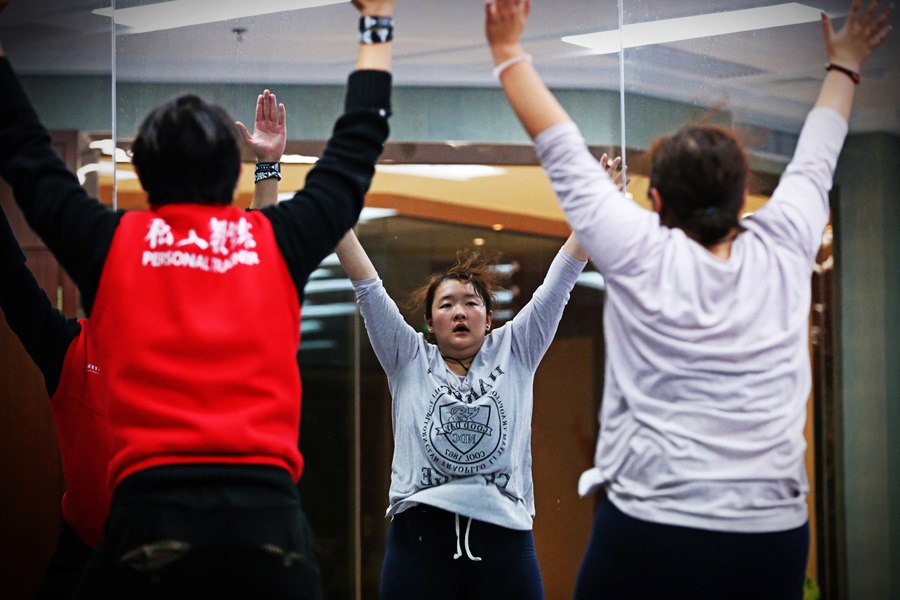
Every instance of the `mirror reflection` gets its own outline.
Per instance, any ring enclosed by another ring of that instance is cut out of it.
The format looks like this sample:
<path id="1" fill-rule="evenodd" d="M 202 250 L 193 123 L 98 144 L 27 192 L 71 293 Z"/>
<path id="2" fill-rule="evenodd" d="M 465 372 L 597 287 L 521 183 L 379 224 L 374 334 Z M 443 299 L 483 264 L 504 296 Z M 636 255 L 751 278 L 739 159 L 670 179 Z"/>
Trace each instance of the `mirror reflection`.
<path id="1" fill-rule="evenodd" d="M 220 106 L 253 131 L 257 97 L 269 88 L 285 106 L 287 137 L 276 194 L 283 203 L 305 185 L 343 111 L 348 76 L 357 63 L 358 13 L 348 1 L 232 3 L 83 0 L 13 2 L 0 16 L 0 40 L 56 149 L 90 195 L 119 210 L 144 210 L 149 202 L 131 162 L 135 133 L 150 110 L 171 98 L 191 93 Z M 535 68 L 580 130 L 593 158 L 623 156 L 627 198 L 651 211 L 652 142 L 687 125 L 720 125 L 735 132 L 749 159 L 748 194 L 742 217 L 765 207 L 797 147 L 801 129 L 826 74 L 820 15 L 825 11 L 839 28 L 848 16 L 849 2 L 699 2 L 534 0 L 521 42 Z M 395 17 L 391 130 L 354 233 L 411 332 L 429 334 L 423 305 L 410 306 L 410 296 L 430 275 L 450 269 L 461 252 L 478 252 L 490 259 L 499 278 L 490 328 L 496 333 L 525 311 L 571 230 L 532 144 L 491 70 L 497 63 L 485 39 L 484 8 L 478 4 L 399 0 Z M 900 154 L 895 33 L 865 62 L 829 200 L 831 212 L 811 282 L 809 358 L 813 373 L 803 436 L 808 483 L 809 553 L 803 571 L 822 598 L 889 597 L 900 585 L 890 568 L 895 556 L 897 449 L 897 412 L 889 403 L 898 385 L 889 368 L 897 354 L 895 327 L 897 209 L 890 196 Z M 316 556 L 327 598 L 378 598 L 392 522 L 385 514 L 398 500 L 391 473 L 397 466 L 399 395 L 357 304 L 357 294 L 337 254 L 329 254 L 309 276 L 302 299 L 301 343 L 296 356 L 304 387 L 299 445 L 305 464 L 298 491 L 315 539 Z M 594 465 L 610 348 L 603 328 L 608 283 L 591 261 L 574 280 L 552 342 L 535 368 L 530 436 L 533 490 L 508 496 L 534 508 L 533 541 L 546 598 L 571 597 L 602 495 L 579 496 L 578 478 Z M 32 595 L 57 544 L 65 479 L 43 376 L 10 328 L 3 326 L 2 390 L 10 411 L 0 469 L 10 505 L 2 524 L 20 550 L 7 574 L 15 597 Z M 17 209 L 11 188 L 3 185 L 2 205 L 33 272 L 54 306 L 70 317 L 85 317 L 76 287 Z M 466 511 L 449 511 L 449 555 L 479 556 L 477 523 L 467 546 Z M 245 209 L 253 202 L 257 154 L 244 142 L 234 204 Z M 447 448 L 462 454 L 478 450 L 474 437 Z"/>

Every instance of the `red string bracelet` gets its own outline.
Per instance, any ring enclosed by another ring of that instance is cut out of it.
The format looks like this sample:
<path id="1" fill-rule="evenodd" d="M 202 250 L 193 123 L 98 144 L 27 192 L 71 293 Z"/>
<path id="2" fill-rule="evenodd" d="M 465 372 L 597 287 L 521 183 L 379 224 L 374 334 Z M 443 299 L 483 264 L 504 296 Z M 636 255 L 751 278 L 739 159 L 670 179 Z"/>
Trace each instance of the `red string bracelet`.
<path id="1" fill-rule="evenodd" d="M 825 65 L 825 70 L 828 71 L 835 70 L 848 76 L 852 80 L 854 84 L 859 85 L 861 78 L 859 73 L 842 66 L 833 63 L 829 63 Z"/>

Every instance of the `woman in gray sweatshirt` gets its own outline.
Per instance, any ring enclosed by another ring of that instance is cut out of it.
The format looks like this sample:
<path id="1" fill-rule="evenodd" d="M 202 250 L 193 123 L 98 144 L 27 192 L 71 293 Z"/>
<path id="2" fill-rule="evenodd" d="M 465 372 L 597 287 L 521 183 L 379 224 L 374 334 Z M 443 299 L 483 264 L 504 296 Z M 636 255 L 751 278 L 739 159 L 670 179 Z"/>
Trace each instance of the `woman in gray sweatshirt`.
<path id="1" fill-rule="evenodd" d="M 570 292 L 588 257 L 572 235 L 552 262 L 545 280 L 525 307 L 504 326 L 492 329 L 492 282 L 487 269 L 470 259 L 430 278 L 422 290 L 428 336 L 407 325 L 355 235 L 351 230 L 335 250 L 351 281 L 375 353 L 387 375 L 391 394 L 394 447 L 388 516 L 392 517 L 381 581 L 382 599 L 420 597 L 426 590 L 429 598 L 544 598 L 532 534 L 534 503 L 530 445 L 534 374 L 555 333 Z"/>

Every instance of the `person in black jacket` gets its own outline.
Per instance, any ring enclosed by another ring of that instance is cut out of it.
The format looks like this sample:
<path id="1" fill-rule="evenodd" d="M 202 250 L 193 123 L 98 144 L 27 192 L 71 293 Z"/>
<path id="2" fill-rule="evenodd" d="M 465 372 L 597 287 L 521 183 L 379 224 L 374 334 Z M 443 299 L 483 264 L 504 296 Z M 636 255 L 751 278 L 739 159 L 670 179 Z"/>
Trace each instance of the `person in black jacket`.
<path id="1" fill-rule="evenodd" d="M 4 213 L 0 209 L 0 306 L 8 325 L 42 373 L 50 402 L 66 487 L 61 504 L 63 518 L 56 548 L 48 563 L 36 594 L 36 600 L 72 598 L 90 556 L 102 537 L 103 524 L 108 513 L 110 493 L 106 475 L 109 461 L 110 445 L 106 398 L 93 362 L 88 354 L 89 320 L 68 317 L 54 307 L 27 266 L 26 259 Z M 276 96 L 266 90 L 258 96 L 254 129 L 252 135 L 241 122 L 236 124 L 259 161 L 279 161 L 286 143 L 285 110 L 277 101 Z M 274 204 L 277 193 L 277 179 L 260 180 L 254 187 L 254 203 Z"/>
<path id="2" fill-rule="evenodd" d="M 149 114 L 133 145 L 135 167 L 152 206 L 149 211 L 112 212 L 87 195 L 51 149 L 48 137 L 0 49 L 0 174 L 9 182 L 27 220 L 76 282 L 94 331 L 87 348 L 97 353 L 97 371 L 109 395 L 112 501 L 102 540 L 80 586 L 78 597 L 316 597 L 321 593 L 317 568 L 295 485 L 304 465 L 297 446 L 300 405 L 299 373 L 296 363 L 300 305 L 306 279 L 358 217 L 388 130 L 393 0 L 353 0 L 361 13 L 358 69 L 350 76 L 344 111 L 322 156 L 293 200 L 246 214 L 229 205 L 240 168 L 232 122 L 222 110 L 190 94 L 168 102 Z M 257 180 L 278 174 L 273 165 L 259 164 Z"/>

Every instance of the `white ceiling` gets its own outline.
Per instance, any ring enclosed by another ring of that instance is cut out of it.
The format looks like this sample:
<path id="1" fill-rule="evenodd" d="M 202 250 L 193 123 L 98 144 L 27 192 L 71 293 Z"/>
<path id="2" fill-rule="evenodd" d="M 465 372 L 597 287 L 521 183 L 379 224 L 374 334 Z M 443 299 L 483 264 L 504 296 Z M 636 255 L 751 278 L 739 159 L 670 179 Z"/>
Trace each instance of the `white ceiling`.
<path id="1" fill-rule="evenodd" d="M 144 34 L 121 32 L 116 38 L 116 74 L 121 80 L 163 82 L 342 83 L 355 58 L 355 11 L 348 3 Z M 819 23 L 813 23 L 627 50 L 624 75 L 627 91 L 732 110 L 740 121 L 795 132 L 816 95 L 822 77 L 825 58 Z M 490 75 L 491 63 L 482 34 L 483 0 L 399 0 L 396 16 L 395 83 L 401 86 L 496 86 Z M 93 9 L 110 7 L 110 0 L 15 0 L 0 18 L 0 39 L 20 73 L 32 74 L 107 74 L 112 71 L 110 19 L 90 14 Z M 619 89 L 619 56 L 590 56 L 559 40 L 563 36 L 616 28 L 618 21 L 618 4 L 610 0 L 533 0 L 533 11 L 524 42 L 545 79 L 551 87 Z M 885 131 L 900 135 L 900 32 L 895 32 L 866 65 L 851 126 L 856 131 Z M 626 23 L 778 4 L 781 0 L 754 2 L 735 0 L 671 1 L 667 0 L 623 0 Z M 802 2 L 835 16 L 845 15 L 849 0 L 819 0 Z M 159 0 L 117 0 L 116 8 L 155 3 Z M 246 29 L 240 41 L 232 30 L 238 27 Z"/>

